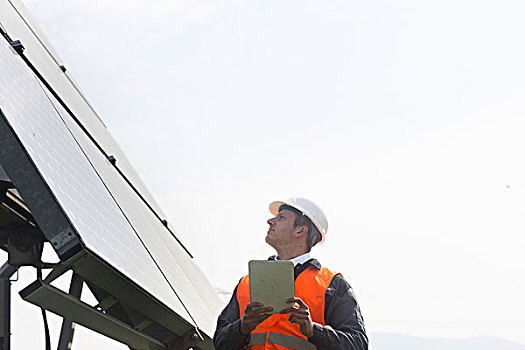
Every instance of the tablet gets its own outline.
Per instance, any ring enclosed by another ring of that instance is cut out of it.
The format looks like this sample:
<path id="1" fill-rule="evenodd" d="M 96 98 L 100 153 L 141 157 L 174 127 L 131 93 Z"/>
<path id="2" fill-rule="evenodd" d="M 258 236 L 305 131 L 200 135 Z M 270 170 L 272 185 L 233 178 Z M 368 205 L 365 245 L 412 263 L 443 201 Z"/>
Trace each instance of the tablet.
<path id="1" fill-rule="evenodd" d="M 292 261 L 270 261 L 266 260 L 262 261 L 256 260 L 249 261 L 250 301 L 254 301 L 263 303 L 265 307 L 272 306 L 273 310 L 270 314 L 276 314 L 283 309 L 293 305 L 285 302 L 286 300 L 295 296 L 294 279 L 294 267 Z"/>

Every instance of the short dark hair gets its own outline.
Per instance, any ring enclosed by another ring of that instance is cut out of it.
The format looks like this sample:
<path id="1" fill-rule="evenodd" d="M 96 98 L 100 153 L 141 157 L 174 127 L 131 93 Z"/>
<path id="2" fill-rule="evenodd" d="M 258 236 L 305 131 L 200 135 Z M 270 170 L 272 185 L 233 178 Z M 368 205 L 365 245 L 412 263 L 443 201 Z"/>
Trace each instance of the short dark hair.
<path id="1" fill-rule="evenodd" d="M 308 237 L 307 242 L 310 249 L 317 244 L 321 240 L 322 236 L 317 228 L 309 218 L 297 209 L 288 205 L 284 204 L 279 207 L 279 211 L 283 210 L 287 210 L 291 211 L 296 215 L 294 221 L 294 228 L 298 226 L 303 226 L 301 225 L 307 226 L 308 230 Z"/>

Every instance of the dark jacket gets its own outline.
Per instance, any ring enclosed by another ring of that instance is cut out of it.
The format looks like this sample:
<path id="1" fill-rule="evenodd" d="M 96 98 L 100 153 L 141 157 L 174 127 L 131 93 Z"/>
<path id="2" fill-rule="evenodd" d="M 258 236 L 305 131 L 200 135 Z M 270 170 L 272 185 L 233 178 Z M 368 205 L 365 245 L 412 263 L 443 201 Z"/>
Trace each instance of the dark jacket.
<path id="1" fill-rule="evenodd" d="M 325 294 L 325 308 L 324 317 L 326 326 L 314 323 L 314 336 L 308 340 L 320 350 L 368 350 L 368 341 L 361 312 L 349 283 L 341 275 L 336 275 L 332 280 Z M 218 318 L 217 327 L 214 336 L 214 342 L 216 350 L 236 350 L 241 349 L 248 344 L 249 336 L 243 336 L 240 332 L 240 312 L 237 297 L 237 286 L 230 301 Z M 317 260 L 312 259 L 305 263 L 295 267 L 295 279 L 303 271 L 310 266 L 320 269 L 321 265 Z"/>

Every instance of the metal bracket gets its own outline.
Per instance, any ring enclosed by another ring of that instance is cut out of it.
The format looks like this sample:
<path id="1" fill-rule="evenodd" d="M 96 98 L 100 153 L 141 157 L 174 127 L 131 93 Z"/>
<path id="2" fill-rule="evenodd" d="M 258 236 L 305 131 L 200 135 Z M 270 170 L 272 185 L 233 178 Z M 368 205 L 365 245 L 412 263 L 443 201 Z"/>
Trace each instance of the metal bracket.
<path id="1" fill-rule="evenodd" d="M 75 235 L 72 231 L 66 230 L 54 236 L 50 241 L 54 248 L 56 249 L 60 249 L 75 239 Z"/>
<path id="2" fill-rule="evenodd" d="M 15 50 L 18 55 L 22 55 L 25 48 L 22 44 L 20 40 L 15 40 L 10 42 L 11 47 Z"/>
<path id="3" fill-rule="evenodd" d="M 85 258 L 86 254 L 84 251 L 78 253 L 74 256 L 65 262 L 57 264 L 53 269 L 46 277 L 44 280 L 44 282 L 49 284 L 56 279 L 61 276 L 66 272 L 72 269 L 73 264 L 82 259 Z"/>
<path id="4" fill-rule="evenodd" d="M 145 319 L 144 321 L 134 327 L 135 330 L 140 331 L 141 331 L 152 324 L 153 324 L 153 321 L 150 319 Z"/>
<path id="5" fill-rule="evenodd" d="M 115 165 L 117 161 L 115 157 L 112 155 L 108 155 L 107 158 L 109 162 L 113 165 Z"/>
<path id="6" fill-rule="evenodd" d="M 108 309 L 119 302 L 120 301 L 116 298 L 112 296 L 109 296 L 109 297 L 99 302 L 100 303 L 96 305 L 95 308 L 101 311 L 104 311 Z"/>

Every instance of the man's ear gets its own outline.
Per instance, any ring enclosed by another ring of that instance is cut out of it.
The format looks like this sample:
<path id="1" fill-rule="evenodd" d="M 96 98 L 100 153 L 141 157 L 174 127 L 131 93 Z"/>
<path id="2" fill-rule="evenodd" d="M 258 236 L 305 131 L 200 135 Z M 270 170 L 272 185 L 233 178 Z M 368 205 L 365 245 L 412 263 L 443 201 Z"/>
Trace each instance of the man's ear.
<path id="1" fill-rule="evenodd" d="M 301 237 L 308 234 L 308 226 L 304 225 L 299 225 L 301 226 L 298 226 L 295 233 L 296 237 Z"/>

